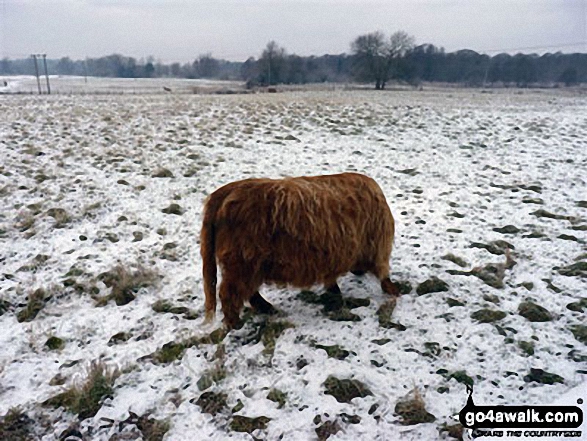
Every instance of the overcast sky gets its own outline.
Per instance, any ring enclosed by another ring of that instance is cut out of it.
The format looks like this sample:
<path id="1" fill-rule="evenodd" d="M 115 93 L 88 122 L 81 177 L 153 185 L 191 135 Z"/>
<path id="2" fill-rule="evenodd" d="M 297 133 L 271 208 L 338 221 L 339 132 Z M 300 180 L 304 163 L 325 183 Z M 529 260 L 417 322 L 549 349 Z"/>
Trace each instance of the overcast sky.
<path id="1" fill-rule="evenodd" d="M 291 54 L 310 55 L 349 53 L 350 42 L 358 35 L 378 30 L 388 33 L 403 29 L 414 36 L 417 44 L 430 43 L 450 51 L 466 48 L 494 54 L 498 51 L 545 52 L 587 52 L 587 0 L 241 0 L 120 0 L 0 0 L 0 57 L 20 58 L 35 53 L 47 53 L 49 58 L 68 56 L 75 59 L 119 53 L 139 58 L 151 55 L 164 62 L 191 61 L 201 53 L 211 52 L 214 57 L 242 61 L 251 56 L 258 57 L 269 40 L 274 40 Z"/>

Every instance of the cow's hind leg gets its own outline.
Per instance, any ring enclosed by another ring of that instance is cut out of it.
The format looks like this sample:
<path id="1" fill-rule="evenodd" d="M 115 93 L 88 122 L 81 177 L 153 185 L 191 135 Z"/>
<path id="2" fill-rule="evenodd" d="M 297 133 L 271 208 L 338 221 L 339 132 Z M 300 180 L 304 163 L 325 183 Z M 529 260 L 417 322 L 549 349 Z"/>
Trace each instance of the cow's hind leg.
<path id="1" fill-rule="evenodd" d="M 400 291 L 396 284 L 391 281 L 389 277 L 389 264 L 385 264 L 380 266 L 375 266 L 372 272 L 380 281 L 382 290 L 386 293 L 392 296 L 396 297 L 400 297 Z"/>
<path id="2" fill-rule="evenodd" d="M 251 306 L 257 313 L 264 314 L 272 315 L 278 312 L 267 300 L 262 297 L 258 291 L 256 291 L 249 300 Z"/>
<path id="3" fill-rule="evenodd" d="M 239 316 L 245 300 L 250 297 L 250 289 L 245 284 L 233 281 L 229 279 L 225 278 L 220 285 L 219 294 L 224 315 L 224 324 L 230 329 L 238 328 L 242 326 Z"/>
<path id="4" fill-rule="evenodd" d="M 397 285 L 390 281 L 389 277 L 385 277 L 385 278 L 381 280 L 381 287 L 384 292 L 390 295 L 395 297 L 399 297 L 400 295 L 400 291 Z"/>
<path id="5" fill-rule="evenodd" d="M 372 269 L 372 265 L 363 261 L 358 261 L 351 270 L 351 273 L 357 276 L 361 276 L 365 275 L 368 271 Z"/>

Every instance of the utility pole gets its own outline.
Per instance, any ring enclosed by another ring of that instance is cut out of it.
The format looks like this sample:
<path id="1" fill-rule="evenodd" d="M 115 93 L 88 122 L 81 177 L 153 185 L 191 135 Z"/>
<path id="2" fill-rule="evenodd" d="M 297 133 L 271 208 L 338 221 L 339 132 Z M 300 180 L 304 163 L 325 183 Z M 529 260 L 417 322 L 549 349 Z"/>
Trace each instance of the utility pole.
<path id="1" fill-rule="evenodd" d="M 34 61 L 35 71 L 37 80 L 38 90 L 39 94 L 42 94 L 40 81 L 39 74 L 37 59 L 37 55 L 35 54 L 33 54 L 31 55 Z"/>
<path id="2" fill-rule="evenodd" d="M 46 58 L 46 54 L 42 54 L 43 59 L 44 63 L 44 67 L 46 80 L 47 86 L 47 93 L 51 95 L 51 91 L 50 86 L 48 73 L 47 66 Z"/>
<path id="3" fill-rule="evenodd" d="M 269 53 L 268 64 L 268 87 L 272 86 L 271 85 L 271 52 Z"/>
<path id="4" fill-rule="evenodd" d="M 484 77 L 483 83 L 483 87 L 486 87 L 487 84 L 488 72 L 490 68 L 492 59 L 491 59 L 490 55 L 489 58 L 485 72 Z"/>

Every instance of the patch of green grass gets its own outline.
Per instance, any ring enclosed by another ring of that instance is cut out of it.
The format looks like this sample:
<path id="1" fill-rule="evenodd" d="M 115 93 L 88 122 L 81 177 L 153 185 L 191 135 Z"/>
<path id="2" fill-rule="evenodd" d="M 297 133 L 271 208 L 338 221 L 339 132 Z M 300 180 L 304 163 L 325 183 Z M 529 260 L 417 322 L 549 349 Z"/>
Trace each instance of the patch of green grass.
<path id="1" fill-rule="evenodd" d="M 55 221 L 54 226 L 56 228 L 64 228 L 71 220 L 70 216 L 65 209 L 61 208 L 52 208 L 47 211 L 47 215 L 54 218 Z"/>
<path id="2" fill-rule="evenodd" d="M 502 234 L 516 234 L 520 232 L 521 230 L 515 226 L 513 225 L 505 225 L 507 226 L 493 228 L 493 231 L 495 231 Z"/>
<path id="3" fill-rule="evenodd" d="M 120 332 L 118 333 L 113 335 L 110 339 L 108 343 L 108 346 L 110 346 L 125 342 L 129 340 L 132 336 L 132 334 L 128 332 Z"/>
<path id="4" fill-rule="evenodd" d="M 153 358 L 157 363 L 166 364 L 176 360 L 182 358 L 185 351 L 189 346 L 184 342 L 168 342 L 159 349 L 154 353 L 152 355 Z"/>
<path id="5" fill-rule="evenodd" d="M 449 307 L 454 307 L 465 306 L 465 303 L 457 299 L 456 299 L 449 297 L 447 298 L 446 299 L 446 303 L 447 303 Z"/>
<path id="6" fill-rule="evenodd" d="M 525 301 L 519 304 L 518 310 L 518 314 L 522 316 L 528 320 L 532 322 L 541 322 L 552 321 L 553 317 L 551 313 L 545 308 L 531 301 Z"/>
<path id="7" fill-rule="evenodd" d="M 142 288 L 150 286 L 157 280 L 157 274 L 152 270 L 139 266 L 133 270 L 128 269 L 120 264 L 109 271 L 101 274 L 97 277 L 108 287 L 112 289 L 109 295 L 98 300 L 97 306 L 102 306 L 112 299 L 119 306 L 125 305 L 134 300 L 138 291 Z"/>
<path id="8" fill-rule="evenodd" d="M 61 386 L 65 384 L 67 380 L 67 378 L 62 374 L 61 373 L 57 373 L 49 382 L 49 385 L 54 386 Z"/>
<path id="9" fill-rule="evenodd" d="M 45 347 L 46 347 L 50 350 L 58 350 L 62 349 L 65 345 L 65 344 L 64 340 L 60 338 L 55 336 L 50 336 L 45 343 Z"/>
<path id="10" fill-rule="evenodd" d="M 451 253 L 449 253 L 442 257 L 441 258 L 441 259 L 449 261 L 463 268 L 468 266 L 468 263 L 463 259 Z"/>
<path id="11" fill-rule="evenodd" d="M 317 294 L 312 291 L 306 290 L 302 290 L 297 296 L 297 298 L 307 303 L 315 304 L 319 304 L 320 302 L 320 298 Z"/>
<path id="12" fill-rule="evenodd" d="M 276 342 L 280 335 L 286 330 L 290 328 L 295 328 L 294 324 L 288 321 L 284 320 L 277 321 L 268 321 L 262 332 L 261 340 L 264 346 L 265 346 L 264 353 L 271 355 L 273 355 L 275 348 Z"/>
<path id="13" fill-rule="evenodd" d="M 569 277 L 576 277 L 587 278 L 587 262 L 583 261 L 579 261 L 568 266 L 558 269 L 558 271 L 561 275 Z"/>
<path id="14" fill-rule="evenodd" d="M 21 310 L 17 314 L 17 318 L 18 322 L 29 322 L 35 319 L 38 314 L 44 307 L 49 296 L 45 289 L 39 288 L 31 293 L 28 297 L 27 305 Z"/>
<path id="15" fill-rule="evenodd" d="M 217 363 L 214 367 L 205 371 L 204 373 L 196 383 L 199 390 L 205 390 L 209 388 L 213 385 L 220 382 L 226 378 L 227 372 L 223 365 L 221 363 Z"/>
<path id="16" fill-rule="evenodd" d="M 217 393 L 210 391 L 202 393 L 198 399 L 195 403 L 201 408 L 203 412 L 208 413 L 214 415 L 223 411 L 227 406 L 227 402 L 228 396 L 224 393 Z"/>
<path id="17" fill-rule="evenodd" d="M 88 217 L 92 219 L 93 219 L 97 216 L 95 215 L 97 214 L 93 213 L 103 207 L 101 202 L 97 202 L 91 204 L 84 207 L 82 211 L 82 216 L 84 217 Z"/>
<path id="18" fill-rule="evenodd" d="M 485 308 L 474 312 L 471 314 L 471 318 L 475 319 L 481 323 L 490 323 L 501 320 L 506 317 L 507 313 L 499 310 L 494 310 Z"/>
<path id="19" fill-rule="evenodd" d="M 329 319 L 333 321 L 350 321 L 352 322 L 361 321 L 361 317 L 356 314 L 352 313 L 349 308 L 345 306 L 339 309 L 333 311 L 326 314 Z"/>
<path id="20" fill-rule="evenodd" d="M 567 358 L 574 361 L 578 363 L 583 363 L 587 362 L 587 354 L 583 354 L 575 349 L 573 349 L 567 354 Z"/>
<path id="21" fill-rule="evenodd" d="M 79 277 L 85 274 L 83 270 L 79 268 L 74 265 L 69 270 L 63 277 L 66 278 L 75 277 Z"/>
<path id="22" fill-rule="evenodd" d="M 104 399 L 113 395 L 113 385 L 116 379 L 119 375 L 119 371 L 110 369 L 101 362 L 92 362 L 85 381 L 80 385 L 75 385 L 44 402 L 45 405 L 53 407 L 63 407 L 70 412 L 79 416 L 81 420 L 92 417 L 100 410 Z"/>
<path id="23" fill-rule="evenodd" d="M 159 420 L 143 415 L 138 420 L 136 424 L 137 428 L 142 432 L 144 441 L 162 441 L 165 435 L 170 429 L 170 425 L 169 421 L 165 420 Z"/>
<path id="24" fill-rule="evenodd" d="M 327 440 L 330 436 L 334 435 L 343 429 L 341 427 L 337 421 L 326 421 L 318 427 L 315 430 L 319 441 L 323 441 Z"/>
<path id="25" fill-rule="evenodd" d="M 183 314 L 185 318 L 189 320 L 197 318 L 197 313 L 184 306 L 175 306 L 169 301 L 164 299 L 160 299 L 155 302 L 152 306 L 153 311 L 160 313 L 167 313 L 181 315 Z"/>
<path id="26" fill-rule="evenodd" d="M 392 281 L 396 286 L 399 290 L 400 294 L 403 295 L 410 294 L 413 288 L 412 285 L 409 281 L 403 280 L 392 280 Z"/>
<path id="27" fill-rule="evenodd" d="M 415 388 L 408 397 L 405 397 L 398 402 L 395 407 L 395 412 L 402 417 L 401 424 L 404 425 L 413 425 L 423 423 L 429 423 L 435 421 L 435 416 L 426 411 L 424 401 L 420 393 L 417 388 Z"/>
<path id="28" fill-rule="evenodd" d="M 318 349 L 321 349 L 325 351 L 329 357 L 339 359 L 337 360 L 342 360 L 349 356 L 350 352 L 346 350 L 339 345 L 324 345 L 314 344 L 313 346 Z"/>
<path id="29" fill-rule="evenodd" d="M 459 440 L 463 440 L 463 430 L 464 430 L 463 426 L 459 423 L 450 425 L 446 423 L 443 423 L 439 428 L 439 432 L 443 433 L 444 432 L 450 437 Z"/>
<path id="30" fill-rule="evenodd" d="M 579 219 L 575 217 L 571 216 L 555 214 L 547 211 L 543 209 L 540 209 L 533 212 L 529 214 L 536 216 L 537 217 L 541 217 L 558 220 L 567 220 L 571 222 L 577 222 Z"/>
<path id="31" fill-rule="evenodd" d="M 244 407 L 244 405 L 240 399 L 238 399 L 236 405 L 231 409 L 231 413 L 234 414 L 240 412 Z"/>
<path id="32" fill-rule="evenodd" d="M 535 351 L 535 347 L 533 342 L 525 341 L 521 341 L 517 343 L 519 347 L 527 356 L 531 356 L 534 355 Z"/>
<path id="33" fill-rule="evenodd" d="M 228 333 L 228 329 L 221 327 L 211 332 L 211 333 L 199 338 L 199 344 L 218 344 L 222 342 Z"/>
<path id="34" fill-rule="evenodd" d="M 175 203 L 171 203 L 169 206 L 161 210 L 162 212 L 166 214 L 181 215 L 184 213 L 184 210 L 179 204 Z"/>
<path id="35" fill-rule="evenodd" d="M 33 435 L 33 422 L 20 408 L 11 408 L 4 416 L 0 417 L 0 440 L 21 441 L 28 441 L 35 438 Z"/>
<path id="36" fill-rule="evenodd" d="M 440 355 L 441 351 L 441 348 L 440 343 L 436 342 L 425 342 L 424 345 L 425 351 L 422 355 L 435 357 Z"/>
<path id="37" fill-rule="evenodd" d="M 371 341 L 373 343 L 382 346 L 390 342 L 392 340 L 388 338 L 383 338 L 381 339 L 375 339 Z"/>
<path id="38" fill-rule="evenodd" d="M 362 319 L 357 315 L 352 313 L 350 310 L 356 308 L 370 305 L 370 300 L 368 299 L 344 297 L 339 293 L 329 292 L 319 295 L 311 291 L 304 290 L 299 293 L 297 297 L 304 302 L 312 304 L 319 304 L 323 306 L 322 312 L 325 316 L 334 321 L 359 321 Z"/>
<path id="39" fill-rule="evenodd" d="M 287 401 L 287 393 L 284 392 L 278 389 L 271 389 L 267 396 L 267 399 L 274 402 L 278 403 L 278 409 L 280 409 L 284 407 Z"/>
<path id="40" fill-rule="evenodd" d="M 173 178 L 174 176 L 172 172 L 168 169 L 162 167 L 153 172 L 152 177 L 157 178 Z"/>
<path id="41" fill-rule="evenodd" d="M 556 374 L 545 371 L 541 369 L 530 368 L 530 373 L 524 377 L 524 381 L 528 383 L 530 382 L 534 382 L 551 385 L 557 383 L 564 383 L 564 378 Z"/>
<path id="42" fill-rule="evenodd" d="M 498 296 L 490 294 L 484 294 L 482 298 L 486 301 L 489 302 L 496 304 L 500 304 L 500 300 Z"/>
<path id="43" fill-rule="evenodd" d="M 26 232 L 32 229 L 36 221 L 36 219 L 33 213 L 29 211 L 23 211 L 18 214 L 15 224 L 15 228 L 20 232 Z"/>
<path id="44" fill-rule="evenodd" d="M 382 304 L 377 311 L 377 315 L 379 320 L 379 325 L 384 328 L 391 328 L 393 323 L 391 318 L 396 306 L 397 301 L 395 298 L 391 298 Z"/>
<path id="45" fill-rule="evenodd" d="M 250 434 L 256 430 L 265 430 L 268 424 L 271 420 L 270 418 L 263 416 L 258 417 L 254 418 L 244 417 L 246 416 L 234 415 L 229 425 L 230 430 L 237 432 L 244 432 Z"/>
<path id="46" fill-rule="evenodd" d="M 587 326 L 585 325 L 575 325 L 570 328 L 570 329 L 576 339 L 581 342 L 585 344 L 587 344 Z"/>
<path id="47" fill-rule="evenodd" d="M 328 377 L 324 383 L 325 389 L 325 394 L 331 395 L 339 402 L 346 403 L 350 403 L 352 399 L 359 397 L 362 398 L 373 394 L 365 384 L 357 380 L 349 379 L 339 379 L 331 375 Z"/>
<path id="48" fill-rule="evenodd" d="M 6 312 L 9 310 L 10 306 L 11 306 L 9 302 L 1 298 L 0 299 L 0 316 L 1 316 Z"/>
<path id="49" fill-rule="evenodd" d="M 448 284 L 444 281 L 436 277 L 432 277 L 418 285 L 416 291 L 419 296 L 431 293 L 444 292 L 449 290 Z"/>
<path id="50" fill-rule="evenodd" d="M 186 349 L 204 344 L 217 344 L 221 343 L 228 333 L 227 329 L 222 327 L 217 329 L 206 335 L 195 337 L 191 337 L 179 342 L 169 342 L 165 344 L 159 349 L 147 357 L 157 363 L 166 364 L 182 358 Z"/>
<path id="51" fill-rule="evenodd" d="M 579 301 L 567 304 L 566 308 L 572 311 L 579 312 L 583 312 L 586 308 L 587 310 L 587 298 L 583 298 L 579 300 Z M 1 302 L 0 300 L 0 315 L 2 314 L 1 309 L 2 309 Z"/>
<path id="52" fill-rule="evenodd" d="M 270 319 L 260 322 L 251 322 L 253 328 L 249 334 L 249 335 L 244 338 L 243 344 L 256 343 L 262 342 L 265 347 L 263 353 L 271 357 L 274 353 L 276 342 L 280 335 L 287 329 L 295 327 L 294 324 L 286 320 L 275 320 Z M 245 309 L 242 315 L 242 321 L 246 323 L 248 322 L 251 315 L 251 310 L 246 308 Z"/>
<path id="53" fill-rule="evenodd" d="M 449 378 L 453 378 L 459 383 L 468 385 L 473 386 L 474 382 L 473 378 L 468 375 L 467 375 L 466 371 L 457 371 L 453 373 L 452 373 Z"/>
<path id="54" fill-rule="evenodd" d="M 34 272 L 44 265 L 50 258 L 50 256 L 42 254 L 39 254 L 34 257 L 30 263 L 19 268 L 18 271 L 27 271 Z"/>
<path id="55" fill-rule="evenodd" d="M 181 307 L 174 307 L 170 301 L 164 299 L 160 299 L 155 302 L 152 306 L 153 311 L 160 313 L 166 313 L 181 314 L 187 311 L 189 308 Z"/>
<path id="56" fill-rule="evenodd" d="M 490 253 L 496 255 L 504 255 L 507 249 L 514 250 L 514 246 L 506 241 L 501 240 L 497 240 L 491 242 L 487 244 L 475 242 L 470 244 L 469 248 L 474 248 L 485 249 Z"/>

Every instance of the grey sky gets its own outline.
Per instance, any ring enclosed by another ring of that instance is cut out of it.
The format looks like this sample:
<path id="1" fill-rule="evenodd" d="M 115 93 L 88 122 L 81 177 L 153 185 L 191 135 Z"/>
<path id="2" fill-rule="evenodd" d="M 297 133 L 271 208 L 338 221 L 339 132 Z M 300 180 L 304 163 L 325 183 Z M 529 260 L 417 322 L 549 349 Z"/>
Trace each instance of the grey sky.
<path id="1" fill-rule="evenodd" d="M 75 59 L 107 55 L 115 52 L 139 58 L 151 55 L 164 62 L 193 60 L 198 54 L 210 52 L 217 58 L 243 61 L 249 56 L 259 56 L 268 41 L 275 40 L 289 52 L 304 55 L 336 54 L 349 51 L 350 42 L 358 35 L 377 30 L 389 33 L 402 29 L 415 36 L 417 44 L 431 43 L 451 51 L 467 48 L 482 52 L 526 48 L 523 52 L 587 52 L 587 0 L 378 0 L 372 1 L 344 0 L 221 0 L 217 1 L 157 0 L 0 0 L 0 57 L 18 58 L 45 51 L 50 58 L 69 56 Z"/>

